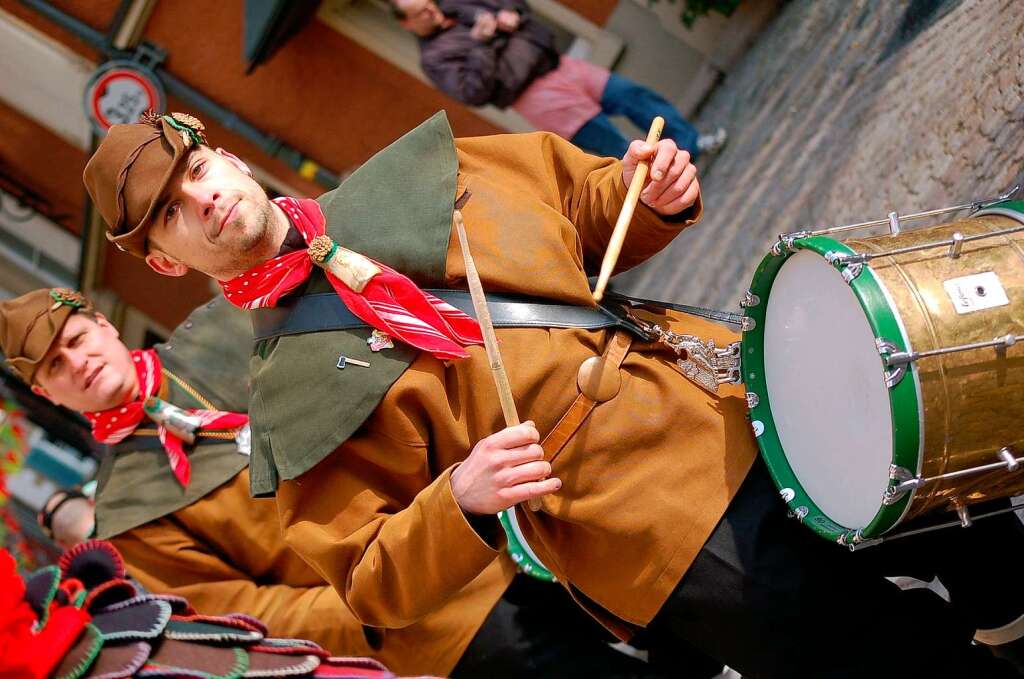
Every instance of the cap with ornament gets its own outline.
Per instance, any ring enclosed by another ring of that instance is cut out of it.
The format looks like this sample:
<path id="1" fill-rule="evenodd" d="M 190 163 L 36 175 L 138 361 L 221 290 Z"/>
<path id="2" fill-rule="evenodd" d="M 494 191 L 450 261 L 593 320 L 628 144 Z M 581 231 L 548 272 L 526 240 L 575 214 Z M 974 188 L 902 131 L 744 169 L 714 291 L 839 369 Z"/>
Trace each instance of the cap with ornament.
<path id="1" fill-rule="evenodd" d="M 32 291 L 17 298 L 0 302 L 0 346 L 6 358 L 7 365 L 25 382 L 31 384 L 42 360 L 60 334 L 69 317 L 78 310 L 92 311 L 92 304 L 79 292 L 66 288 L 45 288 Z"/>
<path id="2" fill-rule="evenodd" d="M 193 148 L 206 143 L 203 123 L 193 116 L 182 113 L 163 115 L 148 112 L 139 123 L 112 126 L 85 167 L 83 178 L 88 192 L 107 225 L 107 238 L 121 249 L 139 257 L 145 257 L 147 250 L 147 238 L 154 211 L 175 173 Z"/>

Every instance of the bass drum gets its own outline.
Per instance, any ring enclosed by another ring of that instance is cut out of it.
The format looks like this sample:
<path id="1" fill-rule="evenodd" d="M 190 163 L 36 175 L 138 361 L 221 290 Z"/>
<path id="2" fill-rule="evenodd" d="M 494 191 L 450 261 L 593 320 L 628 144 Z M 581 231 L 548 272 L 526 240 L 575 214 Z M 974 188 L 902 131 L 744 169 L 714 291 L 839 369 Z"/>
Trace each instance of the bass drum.
<path id="1" fill-rule="evenodd" d="M 1024 269 L 1024 202 L 1002 202 L 953 223 L 891 235 L 841 241 L 825 236 L 781 239 L 756 270 L 747 299 L 742 365 L 753 427 L 762 454 L 782 496 L 794 514 L 821 537 L 849 545 L 880 536 L 906 520 L 939 508 L 957 510 L 966 524 L 967 505 L 1024 491 L 1024 345 Z"/>

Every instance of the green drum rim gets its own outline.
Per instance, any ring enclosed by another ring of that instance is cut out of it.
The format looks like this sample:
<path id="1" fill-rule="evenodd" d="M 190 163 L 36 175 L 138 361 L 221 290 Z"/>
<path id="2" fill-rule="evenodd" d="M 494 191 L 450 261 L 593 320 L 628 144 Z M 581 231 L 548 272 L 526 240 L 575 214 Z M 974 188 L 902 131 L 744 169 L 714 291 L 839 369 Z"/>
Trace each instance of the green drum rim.
<path id="1" fill-rule="evenodd" d="M 750 292 L 759 299 L 744 311 L 754 324 L 742 334 L 742 362 L 743 378 L 748 390 L 749 414 L 759 449 L 773 479 L 792 513 L 821 537 L 846 545 L 877 537 L 894 527 L 902 519 L 915 494 L 910 492 L 888 506 L 879 498 L 879 509 L 867 526 L 843 526 L 827 516 L 807 493 L 797 478 L 785 456 L 773 418 L 765 377 L 763 350 L 766 308 L 774 281 L 783 264 L 797 251 L 808 250 L 826 258 L 831 254 L 856 254 L 854 250 L 837 240 L 820 235 L 787 242 L 783 241 L 762 259 L 753 277 Z M 923 437 L 917 368 L 911 365 L 901 381 L 888 389 L 893 437 L 892 463 L 918 474 L 920 453 Z M 891 303 L 884 286 L 868 265 L 864 265 L 858 275 L 849 279 L 849 285 L 866 316 L 874 336 L 892 342 L 898 351 L 910 351 L 910 346 L 897 312 Z M 885 377 L 884 358 L 879 354 L 880 379 Z M 899 483 L 890 477 L 888 489 Z"/>
<path id="2" fill-rule="evenodd" d="M 527 542 L 521 532 L 514 514 L 514 507 L 497 513 L 498 518 L 506 535 L 507 541 L 507 550 L 510 556 L 521 572 L 527 575 L 546 582 L 557 582 L 556 578 L 542 563 L 529 547 Z"/>
<path id="3" fill-rule="evenodd" d="M 1018 200 L 1008 200 L 989 205 L 972 214 L 971 217 L 990 215 L 997 215 L 1006 216 L 1024 224 L 1024 201 Z"/>

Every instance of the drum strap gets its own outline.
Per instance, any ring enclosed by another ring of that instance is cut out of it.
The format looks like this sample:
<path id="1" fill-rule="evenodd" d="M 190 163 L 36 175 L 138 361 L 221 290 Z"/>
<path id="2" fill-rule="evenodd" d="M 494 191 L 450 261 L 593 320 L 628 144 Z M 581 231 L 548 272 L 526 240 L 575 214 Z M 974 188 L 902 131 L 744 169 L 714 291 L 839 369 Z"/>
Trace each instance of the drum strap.
<path id="1" fill-rule="evenodd" d="M 738 313 L 695 306 L 648 299 L 631 296 L 612 291 L 608 291 L 603 298 L 612 301 L 620 301 L 629 305 L 640 305 L 673 310 L 719 322 L 742 326 L 744 322 L 744 315 Z"/>
<path id="2" fill-rule="evenodd" d="M 632 334 L 618 329 L 611 338 L 600 359 L 589 359 L 581 365 L 577 381 L 580 392 L 567 410 L 541 443 L 545 460 L 551 463 L 586 419 L 597 404 L 611 399 L 617 394 L 620 380 L 618 372 L 632 342 Z"/>

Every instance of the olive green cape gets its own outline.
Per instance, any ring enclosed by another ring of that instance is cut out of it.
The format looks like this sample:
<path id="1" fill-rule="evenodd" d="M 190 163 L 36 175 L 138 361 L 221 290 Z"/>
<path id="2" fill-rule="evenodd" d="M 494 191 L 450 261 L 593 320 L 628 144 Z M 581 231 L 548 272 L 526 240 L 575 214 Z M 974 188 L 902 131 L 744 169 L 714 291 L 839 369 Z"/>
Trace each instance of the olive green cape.
<path id="1" fill-rule="evenodd" d="M 110 449 L 99 470 L 96 509 L 97 537 L 106 539 L 190 505 L 236 476 L 248 463 L 248 456 L 239 453 L 233 441 L 202 440 L 188 453 L 192 468 L 189 486 L 183 489 L 170 469 L 167 455 L 155 436 L 134 435 Z M 248 314 L 219 297 L 196 310 L 177 328 L 168 341 L 155 347 L 164 368 L 183 380 L 218 409 L 235 412 L 246 412 L 248 391 L 248 363 L 251 352 L 252 335 Z M 203 404 L 164 373 L 165 399 L 182 408 L 204 408 Z"/>
<path id="2" fill-rule="evenodd" d="M 401 376 L 418 352 L 397 342 L 395 347 L 374 354 L 367 345 L 368 329 L 291 335 L 257 342 L 251 364 L 252 387 L 250 400 L 253 440 L 250 474 L 253 496 L 273 495 L 281 478 L 293 479 L 310 469 L 349 437 L 375 409 L 391 385 Z M 450 238 L 458 165 L 453 136 L 444 112 L 437 114 L 371 158 L 337 188 L 317 198 L 327 220 L 327 232 L 338 244 L 384 263 L 406 275 L 422 287 L 443 287 L 446 256 Z M 331 290 L 318 268 L 299 295 Z M 343 370 L 335 368 L 341 355 L 371 363 L 369 368 L 351 366 Z M 330 418 L 310 415 L 326 410 L 312 406 L 326 398 L 333 402 Z"/>

